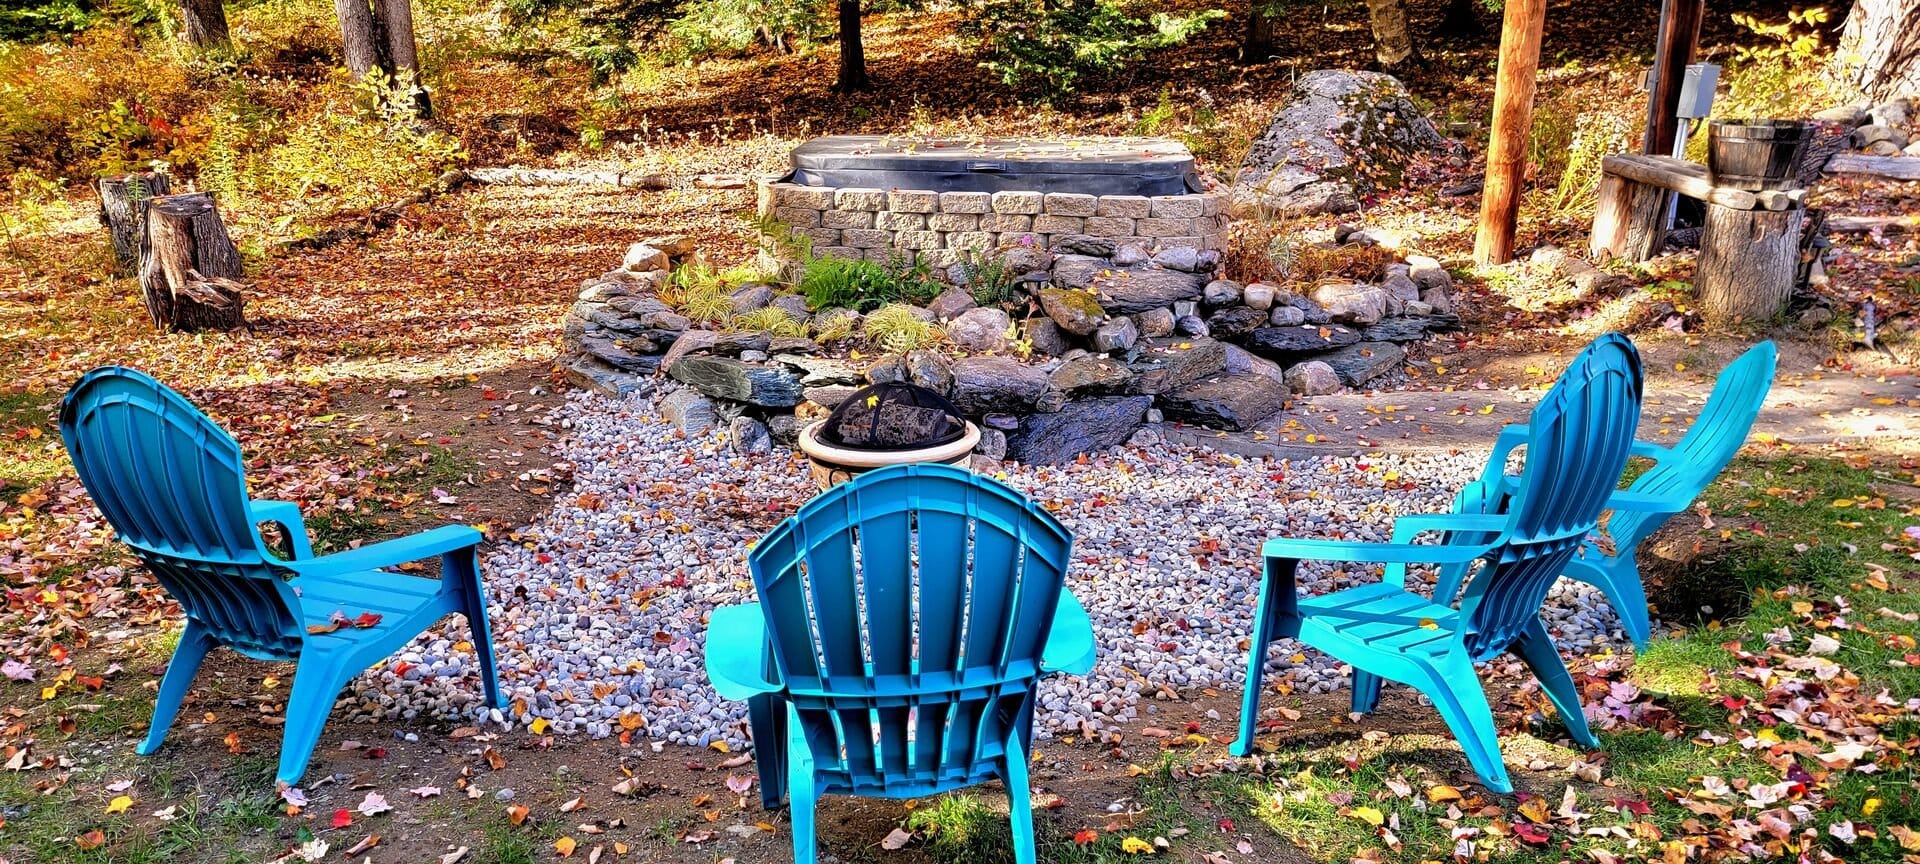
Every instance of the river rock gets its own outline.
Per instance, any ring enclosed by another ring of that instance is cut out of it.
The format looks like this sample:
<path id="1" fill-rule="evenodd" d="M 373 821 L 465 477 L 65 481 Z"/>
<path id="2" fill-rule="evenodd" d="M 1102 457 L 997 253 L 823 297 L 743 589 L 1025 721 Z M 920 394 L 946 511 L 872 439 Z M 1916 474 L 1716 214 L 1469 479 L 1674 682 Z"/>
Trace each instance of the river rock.
<path id="1" fill-rule="evenodd" d="M 1328 351 L 1359 343 L 1362 337 L 1359 332 L 1342 325 L 1317 325 L 1260 328 L 1249 334 L 1244 343 L 1251 351 L 1282 362 L 1296 361 L 1305 355 Z"/>
<path id="2" fill-rule="evenodd" d="M 1374 286 L 1357 283 L 1328 283 L 1313 288 L 1311 299 L 1324 308 L 1333 320 L 1349 324 L 1366 325 L 1376 323 L 1386 316 L 1389 303 L 1389 294 L 1384 290 Z"/>
<path id="3" fill-rule="evenodd" d="M 1055 259 L 1051 272 L 1051 282 L 1056 286 L 1064 288 L 1083 288 L 1091 285 L 1100 271 L 1110 268 L 1111 264 L 1107 259 L 1080 254 L 1062 254 Z"/>
<path id="4" fill-rule="evenodd" d="M 1211 307 L 1223 307 L 1233 305 L 1241 302 L 1242 294 L 1242 285 L 1232 280 L 1218 279 L 1210 282 L 1205 285 L 1202 292 L 1202 298 L 1205 304 Z"/>
<path id="5" fill-rule="evenodd" d="M 1071 345 L 1063 329 L 1051 318 L 1029 318 L 1024 325 L 1024 333 L 1033 350 L 1042 354 L 1053 356 L 1059 356 L 1071 350 Z"/>
<path id="6" fill-rule="evenodd" d="M 1111 256 L 1115 265 L 1119 267 L 1132 267 L 1146 263 L 1151 259 L 1151 254 L 1143 246 L 1136 244 L 1124 244 L 1117 247 Z"/>
<path id="7" fill-rule="evenodd" d="M 1274 307 L 1269 316 L 1269 323 L 1273 326 L 1280 327 L 1297 326 L 1305 322 L 1305 313 L 1298 307 L 1288 304 Z"/>
<path id="8" fill-rule="evenodd" d="M 1170 335 L 1174 332 L 1176 320 L 1170 309 L 1157 308 L 1138 313 L 1132 316 L 1142 336 L 1151 338 Z"/>
<path id="9" fill-rule="evenodd" d="M 1177 301 L 1198 299 L 1208 280 L 1204 275 L 1160 268 L 1102 272 L 1091 286 L 1099 293 L 1100 305 L 1108 314 L 1129 314 L 1170 306 Z"/>
<path id="10" fill-rule="evenodd" d="M 1139 334 L 1136 326 L 1131 318 L 1122 316 L 1109 319 L 1097 328 L 1091 340 L 1092 350 L 1098 353 L 1106 353 L 1116 351 L 1124 351 L 1132 347 L 1138 338 Z"/>
<path id="11" fill-rule="evenodd" d="M 1010 315 L 999 308 L 979 307 L 968 310 L 946 325 L 947 338 L 956 346 L 964 350 L 978 352 L 989 352 L 1005 350 L 1011 325 Z"/>
<path id="12" fill-rule="evenodd" d="M 798 378 L 782 366 L 753 364 L 729 357 L 697 355 L 682 357 L 668 370 L 670 375 L 707 395 L 767 407 L 792 407 L 802 400 L 802 387 Z"/>
<path id="13" fill-rule="evenodd" d="M 1037 367 L 1023 364 L 1006 357 L 986 356 L 963 358 L 953 363 L 954 389 L 951 397 L 956 406 L 969 415 L 996 413 L 1022 413 L 1031 409 L 1049 388 L 1048 375 Z"/>
<path id="14" fill-rule="evenodd" d="M 1344 383 L 1351 387 L 1357 388 L 1395 368 L 1405 359 L 1406 352 L 1400 345 L 1390 342 L 1361 342 L 1324 355 L 1318 358 L 1334 369 Z"/>
<path id="15" fill-rule="evenodd" d="M 1279 411 L 1285 403 L 1288 392 L 1283 385 L 1257 373 L 1247 372 L 1219 376 L 1195 383 L 1158 397 L 1158 405 L 1168 418 L 1216 428 L 1237 431 L 1249 429 Z"/>
<path id="16" fill-rule="evenodd" d="M 949 361 L 940 351 L 928 349 L 920 349 L 909 352 L 904 359 L 909 381 L 914 384 L 931 390 L 943 396 L 947 395 L 953 388 L 953 375 Z"/>
<path id="17" fill-rule="evenodd" d="M 1098 298 L 1086 291 L 1063 288 L 1046 288 L 1038 292 L 1042 310 L 1063 330 L 1078 336 L 1090 336 L 1107 317 L 1107 311 Z"/>
<path id="18" fill-rule="evenodd" d="M 775 295 L 772 286 L 761 284 L 749 284 L 741 287 L 730 294 L 733 312 L 737 314 L 744 314 L 764 308 L 772 303 Z"/>
<path id="19" fill-rule="evenodd" d="M 1006 458 L 1029 464 L 1057 464 L 1071 461 L 1080 454 L 1099 451 L 1123 444 L 1142 423 L 1153 400 L 1146 396 L 1116 396 L 1073 401 L 1054 413 L 1032 415 L 1022 419 L 1018 428 L 1007 435 Z"/>
<path id="20" fill-rule="evenodd" d="M 662 271 L 667 270 L 669 265 L 669 257 L 666 252 L 646 243 L 635 243 L 630 246 L 623 257 L 622 269 L 631 272 Z"/>
<path id="21" fill-rule="evenodd" d="M 939 321 L 949 321 L 978 306 L 971 295 L 956 288 L 950 288 L 937 295 L 927 308 L 934 313 Z"/>
<path id="22" fill-rule="evenodd" d="M 1208 272 L 1211 268 L 1202 268 L 1201 251 L 1194 246 L 1178 245 L 1161 249 L 1153 254 L 1151 261 L 1162 267 L 1189 272 Z"/>
<path id="23" fill-rule="evenodd" d="M 1347 212 L 1358 209 L 1360 197 L 1376 190 L 1375 180 L 1398 185 L 1402 169 L 1416 155 L 1442 146 L 1446 141 L 1413 102 L 1403 85 L 1389 75 L 1367 71 L 1317 70 L 1302 76 L 1295 84 L 1291 99 L 1254 143 L 1237 170 L 1230 198 L 1237 213 L 1261 211 L 1291 213 Z"/>
<path id="24" fill-rule="evenodd" d="M 1422 255 L 1409 255 L 1406 259 L 1408 273 L 1423 293 L 1429 290 L 1451 290 L 1453 280 L 1451 274 L 1434 258 Z"/>
<path id="25" fill-rule="evenodd" d="M 1197 315 L 1189 314 L 1176 318 L 1176 330 L 1178 334 L 1200 338 L 1204 338 L 1210 336 L 1210 329 L 1204 320 Z"/>
<path id="26" fill-rule="evenodd" d="M 1307 396 L 1325 395 L 1339 392 L 1342 388 L 1341 378 L 1333 367 L 1322 361 L 1315 360 L 1297 364 L 1285 371 L 1285 380 L 1292 393 Z"/>
<path id="27" fill-rule="evenodd" d="M 1271 309 L 1279 290 L 1274 286 L 1260 281 L 1246 285 L 1242 292 L 1242 302 L 1248 307 L 1263 311 Z"/>

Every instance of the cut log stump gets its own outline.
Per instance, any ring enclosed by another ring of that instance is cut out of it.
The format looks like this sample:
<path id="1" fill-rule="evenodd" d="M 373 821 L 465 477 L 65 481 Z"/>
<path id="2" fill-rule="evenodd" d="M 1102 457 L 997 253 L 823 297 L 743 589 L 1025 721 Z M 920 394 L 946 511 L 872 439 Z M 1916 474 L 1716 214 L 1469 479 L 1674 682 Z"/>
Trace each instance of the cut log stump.
<path id="1" fill-rule="evenodd" d="M 1805 209 L 1779 211 L 1741 210 L 1718 206 L 1708 206 L 1695 282 L 1707 320 L 1715 324 L 1766 323 L 1785 310 L 1800 269 L 1800 238 Z"/>
<path id="2" fill-rule="evenodd" d="M 140 247 L 140 279 L 144 300 L 156 328 L 167 330 L 234 329 L 245 326 L 241 260 L 210 195 L 204 192 L 154 198 L 148 205 Z"/>
<path id="3" fill-rule="evenodd" d="M 133 275 L 139 270 L 138 254 L 145 206 L 154 198 L 169 194 L 169 178 L 166 174 L 143 172 L 117 177 L 102 177 L 95 181 L 94 188 L 100 200 L 100 222 L 110 230 L 117 275 Z"/>

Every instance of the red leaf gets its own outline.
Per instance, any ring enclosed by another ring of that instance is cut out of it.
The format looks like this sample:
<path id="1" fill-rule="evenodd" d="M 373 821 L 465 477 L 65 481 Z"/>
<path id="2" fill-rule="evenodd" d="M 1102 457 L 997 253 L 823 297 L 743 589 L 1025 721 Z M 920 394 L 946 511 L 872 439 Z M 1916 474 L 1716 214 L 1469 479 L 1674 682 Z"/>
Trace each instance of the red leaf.
<path id="1" fill-rule="evenodd" d="M 331 821 L 331 827 L 338 829 L 349 826 L 352 822 L 352 817 L 350 811 L 346 809 L 338 809 L 334 814 Z"/>
<path id="2" fill-rule="evenodd" d="M 374 627 L 378 625 L 383 617 L 380 614 L 371 612 L 364 612 L 352 621 L 355 628 L 362 629 L 366 629 Z"/>
<path id="3" fill-rule="evenodd" d="M 1092 829 L 1083 829 L 1074 835 L 1073 840 L 1077 845 L 1084 847 L 1096 841 L 1099 836 L 1097 832 Z"/>

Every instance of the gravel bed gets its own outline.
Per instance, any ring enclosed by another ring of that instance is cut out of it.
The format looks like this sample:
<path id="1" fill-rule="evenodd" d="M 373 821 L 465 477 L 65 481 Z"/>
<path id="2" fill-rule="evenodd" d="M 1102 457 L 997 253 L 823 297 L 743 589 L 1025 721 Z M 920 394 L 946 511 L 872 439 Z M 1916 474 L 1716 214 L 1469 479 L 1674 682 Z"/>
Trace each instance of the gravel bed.
<path id="1" fill-rule="evenodd" d="M 745 746 L 744 705 L 718 698 L 702 670 L 705 615 L 717 606 L 754 600 L 745 558 L 748 545 L 813 494 L 802 457 L 778 446 L 771 454 L 736 456 L 717 435 L 691 442 L 657 416 L 654 398 L 579 395 L 557 410 L 555 420 L 570 432 L 555 455 L 575 467 L 573 486 L 549 512 L 483 561 L 503 687 L 526 712 L 493 713 L 491 720 L 524 725 L 545 717 L 560 732 L 604 737 L 624 731 L 681 744 Z M 1077 536 L 1069 584 L 1091 613 L 1099 643 L 1099 662 L 1087 678 L 1057 676 L 1042 683 L 1036 726 L 1041 735 L 1096 733 L 1118 724 L 1150 725 L 1161 691 L 1238 693 L 1244 678 L 1245 647 L 1258 588 L 1259 545 L 1273 535 L 1386 540 L 1396 515 L 1444 510 L 1456 489 L 1477 474 L 1484 453 L 1275 461 L 1157 444 L 1122 448 L 1083 464 L 1010 469 L 1006 481 L 1047 505 Z M 359 677 L 349 698 L 361 720 L 414 718 L 483 719 L 463 624 L 444 623 L 401 652 L 403 675 L 386 666 Z M 1588 586 L 1563 579 L 1548 600 L 1548 622 L 1564 651 L 1592 653 L 1628 644 L 1602 594 Z M 1285 639 L 1269 648 L 1269 682 L 1289 678 L 1297 692 L 1324 693 L 1346 686 L 1345 666 Z M 1379 578 L 1376 567 L 1345 573 L 1310 562 L 1300 572 L 1303 593 L 1316 594 Z"/>

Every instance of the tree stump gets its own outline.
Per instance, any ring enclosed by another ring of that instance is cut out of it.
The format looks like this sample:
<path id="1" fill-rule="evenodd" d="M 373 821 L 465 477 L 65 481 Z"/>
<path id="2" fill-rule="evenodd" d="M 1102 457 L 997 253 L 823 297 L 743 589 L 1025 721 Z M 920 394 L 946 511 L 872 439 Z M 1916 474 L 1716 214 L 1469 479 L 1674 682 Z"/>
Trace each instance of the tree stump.
<path id="1" fill-rule="evenodd" d="M 117 275 L 134 275 L 138 269 L 138 254 L 145 206 L 152 199 L 169 193 L 169 178 L 165 174 L 142 172 L 115 178 L 103 177 L 95 181 L 95 190 L 100 200 L 100 222 L 110 230 Z"/>
<path id="2" fill-rule="evenodd" d="M 1806 213 L 1802 207 L 1781 211 L 1745 210 L 1709 205 L 1702 235 L 1695 284 L 1708 321 L 1720 325 L 1742 322 L 1765 323 L 1785 310 L 1799 269 L 1801 229 Z"/>
<path id="3" fill-rule="evenodd" d="M 242 288 L 240 259 L 209 193 L 193 193 L 155 198 L 148 204 L 140 248 L 140 280 L 145 303 L 156 327 L 163 330 L 233 329 L 244 326 Z"/>

